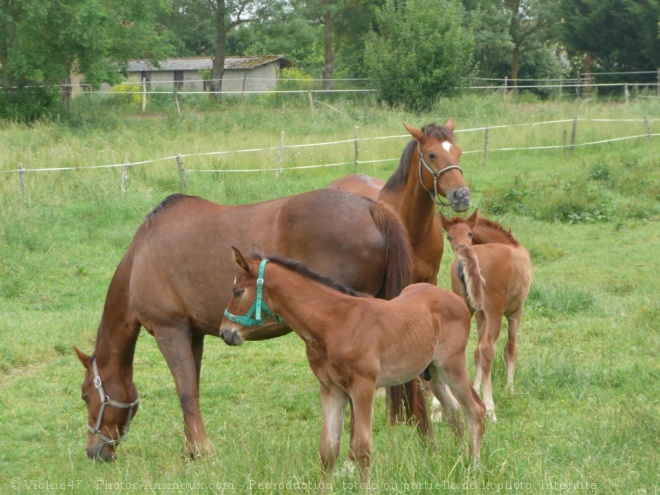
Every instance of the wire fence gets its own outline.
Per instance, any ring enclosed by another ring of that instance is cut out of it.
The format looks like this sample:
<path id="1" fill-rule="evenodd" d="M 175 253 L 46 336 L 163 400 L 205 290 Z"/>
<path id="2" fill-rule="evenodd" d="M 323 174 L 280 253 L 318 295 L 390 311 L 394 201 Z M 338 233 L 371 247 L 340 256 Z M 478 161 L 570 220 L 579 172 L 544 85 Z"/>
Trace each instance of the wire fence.
<path id="1" fill-rule="evenodd" d="M 353 165 L 357 171 L 358 166 L 388 162 L 397 162 L 400 156 L 364 160 L 360 159 L 360 145 L 370 141 L 410 139 L 410 135 L 406 134 L 372 137 L 359 137 L 359 127 L 354 127 L 355 137 L 350 139 L 326 142 L 299 144 L 284 144 L 284 131 L 279 146 L 234 150 L 223 150 L 194 153 L 178 153 L 173 155 L 147 160 L 120 163 L 83 166 L 59 167 L 31 167 L 20 164 L 16 169 L 1 171 L 2 175 L 17 174 L 19 182 L 19 194 L 23 195 L 25 174 L 70 171 L 77 171 L 119 168 L 123 168 L 121 190 L 125 193 L 125 182 L 129 167 L 145 166 L 165 162 L 176 162 L 182 187 L 186 188 L 185 174 L 194 173 L 211 173 L 222 174 L 268 172 L 274 172 L 277 179 L 283 171 L 306 170 Z M 660 133 L 651 133 L 651 123 L 660 122 L 660 119 L 581 119 L 577 118 L 528 123 L 496 125 L 457 130 L 455 134 L 483 133 L 483 148 L 463 150 L 463 154 L 483 154 L 484 165 L 488 160 L 488 154 L 494 152 L 506 152 L 561 149 L 570 150 L 580 147 L 596 146 L 630 140 L 645 140 L 650 144 L 652 139 L 660 138 Z M 571 135 L 569 141 L 567 129 L 563 131 L 563 139 L 561 144 L 519 147 L 490 147 L 490 130 L 520 127 L 534 127 L 571 123 Z M 333 146 L 344 146 L 351 143 L 354 148 L 354 155 L 351 161 L 285 167 L 283 163 L 284 150 Z M 271 152 L 277 156 L 272 167 L 234 169 L 230 168 L 183 168 L 183 158 L 189 165 L 198 158 L 216 156 L 258 153 L 258 152 Z M 621 136 L 595 141 L 577 142 L 577 122 L 613 123 L 636 124 L 643 124 L 645 133 Z"/>
<path id="2" fill-rule="evenodd" d="M 65 96 L 74 93 L 81 94 L 116 97 L 122 95 L 142 95 L 144 99 L 156 95 L 235 95 L 341 93 L 373 93 L 378 91 L 371 87 L 369 78 L 304 79 L 251 77 L 247 74 L 239 78 L 227 78 L 219 80 L 190 77 L 180 80 L 127 80 L 115 87 L 104 85 L 101 90 L 94 90 L 90 84 L 64 84 L 57 86 L 57 90 Z M 563 96 L 588 96 L 600 91 L 611 94 L 616 91 L 625 98 L 630 98 L 633 92 L 640 96 L 643 92 L 645 98 L 660 97 L 660 67 L 655 71 L 577 73 L 576 77 L 544 78 L 518 78 L 514 80 L 508 77 L 500 78 L 470 78 L 471 84 L 461 89 L 475 91 L 496 91 L 504 93 L 533 92 Z M 209 88 L 218 83 L 228 85 L 234 89 L 214 91 Z"/>

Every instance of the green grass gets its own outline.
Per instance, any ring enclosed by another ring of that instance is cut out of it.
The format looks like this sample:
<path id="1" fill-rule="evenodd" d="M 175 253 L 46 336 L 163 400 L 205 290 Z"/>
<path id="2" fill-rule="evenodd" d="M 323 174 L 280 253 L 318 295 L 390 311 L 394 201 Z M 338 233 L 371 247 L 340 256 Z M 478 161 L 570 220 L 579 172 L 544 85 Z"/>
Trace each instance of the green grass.
<path id="1" fill-rule="evenodd" d="M 444 424 L 437 425 L 434 442 L 421 442 L 412 427 L 387 427 L 382 397 L 375 402 L 372 481 L 376 493 L 537 493 L 660 494 L 659 443 L 660 260 L 658 138 L 579 148 L 572 153 L 556 150 L 491 152 L 485 165 L 482 153 L 464 154 L 461 164 L 480 212 L 505 224 L 532 253 L 534 284 L 523 316 L 514 396 L 504 392 L 503 336 L 499 341 L 493 381 L 498 423 L 487 425 L 480 467 L 473 467 Z M 180 456 L 183 434 L 181 412 L 171 376 L 153 339 L 145 332 L 138 341 L 134 377 L 143 402 L 115 464 L 90 463 L 84 454 L 86 410 L 79 396 L 83 370 L 71 350 L 72 344 L 91 352 L 109 279 L 143 217 L 167 195 L 181 189 L 175 161 L 130 168 L 126 195 L 120 193 L 120 169 L 25 173 L 25 192 L 19 199 L 17 174 L 0 172 L 0 439 L 0 493 L 97 493 L 102 489 L 131 493 L 297 493 L 315 491 L 319 481 L 318 444 L 321 424 L 318 385 L 306 362 L 303 343 L 294 335 L 232 348 L 217 339 L 207 339 L 201 385 L 202 409 L 216 453 L 198 462 L 187 462 Z M 145 117 L 135 111 L 89 102 L 61 123 L 38 123 L 31 127 L 3 124 L 0 128 L 0 171 L 13 170 L 21 163 L 30 168 L 122 163 L 128 151 L 132 161 L 189 153 L 279 146 L 282 130 L 287 144 L 315 143 L 352 138 L 357 124 L 361 138 L 403 134 L 402 122 L 418 126 L 452 117 L 458 129 L 579 117 L 578 140 L 597 140 L 637 133 L 630 124 L 585 122 L 597 118 L 660 118 L 660 105 L 652 102 L 625 104 L 580 102 L 541 104 L 489 97 L 442 100 L 426 114 L 413 115 L 368 104 L 333 102 L 343 113 L 317 107 L 313 114 L 302 102 L 279 105 L 247 103 L 200 109 L 185 107 L 181 118 L 166 112 Z M 284 172 L 277 181 L 271 172 L 236 174 L 187 173 L 188 192 L 226 203 L 249 203 L 321 187 L 354 169 L 350 166 Z M 558 144 L 567 125 L 494 129 L 489 137 L 492 148 Z M 282 167 L 352 161 L 353 148 L 349 146 L 286 149 Z M 277 152 L 187 159 L 185 169 L 274 167 Z M 363 160 L 398 157 L 406 139 L 365 142 L 360 152 Z M 360 166 L 360 171 L 387 179 L 397 162 Z M 458 134 L 464 151 L 483 147 L 483 133 Z M 355 477 L 336 478 L 334 493 L 357 493 Z M 440 284 L 447 287 L 451 252 L 446 245 Z M 344 432 L 340 465 L 346 459 L 348 432 Z M 471 365 L 476 336 L 472 336 L 467 354 Z"/>

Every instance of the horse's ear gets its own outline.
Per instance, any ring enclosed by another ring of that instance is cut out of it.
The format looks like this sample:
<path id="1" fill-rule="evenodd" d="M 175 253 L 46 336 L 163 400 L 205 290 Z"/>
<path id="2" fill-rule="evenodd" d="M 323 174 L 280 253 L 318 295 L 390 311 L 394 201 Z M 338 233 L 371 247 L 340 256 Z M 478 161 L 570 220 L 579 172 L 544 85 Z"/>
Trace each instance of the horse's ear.
<path id="1" fill-rule="evenodd" d="M 262 249 L 259 244 L 253 243 L 252 244 L 251 251 L 251 255 L 260 257 L 262 260 L 265 256 L 264 253 Z"/>
<path id="2" fill-rule="evenodd" d="M 471 216 L 467 219 L 467 223 L 473 228 L 474 228 L 478 221 L 478 207 Z"/>
<path id="3" fill-rule="evenodd" d="M 451 225 L 451 224 L 450 220 L 445 217 L 442 213 L 443 212 L 439 212 L 440 219 L 443 227 L 446 230 L 448 230 Z"/>
<path id="4" fill-rule="evenodd" d="M 234 260 L 238 267 L 247 272 L 251 271 L 247 262 L 241 253 L 236 247 L 232 246 L 231 250 L 232 249 Z"/>
<path id="5" fill-rule="evenodd" d="M 78 358 L 85 368 L 89 369 L 91 366 L 91 360 L 90 356 L 89 356 L 77 348 L 77 347 L 73 346 L 73 348 Z"/>
<path id="6" fill-rule="evenodd" d="M 404 123 L 405 124 L 403 124 L 406 129 L 416 141 L 420 142 L 424 139 L 424 134 L 422 130 L 412 127 L 409 126 Z"/>
<path id="7" fill-rule="evenodd" d="M 453 119 L 449 118 L 445 124 L 445 128 L 446 126 L 452 133 L 455 131 L 455 127 L 453 121 Z"/>

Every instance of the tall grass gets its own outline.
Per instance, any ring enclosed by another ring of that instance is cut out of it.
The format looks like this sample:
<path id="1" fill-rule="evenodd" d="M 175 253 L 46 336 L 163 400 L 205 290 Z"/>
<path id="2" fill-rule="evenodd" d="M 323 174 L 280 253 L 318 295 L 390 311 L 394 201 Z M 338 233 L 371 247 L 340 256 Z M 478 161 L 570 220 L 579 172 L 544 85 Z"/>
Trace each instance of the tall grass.
<path id="1" fill-rule="evenodd" d="M 377 400 L 374 421 L 372 486 L 377 493 L 659 493 L 658 360 L 660 318 L 658 157 L 658 138 L 580 148 L 569 154 L 561 150 L 491 152 L 485 165 L 481 153 L 465 154 L 460 161 L 480 212 L 507 225 L 532 253 L 534 280 L 521 328 L 515 394 L 504 392 L 503 331 L 493 369 L 498 423 L 487 425 L 480 467 L 473 466 L 444 424 L 437 425 L 434 441 L 422 442 L 412 427 L 387 427 L 383 399 Z M 90 463 L 84 453 L 86 412 L 79 393 L 83 369 L 71 351 L 72 344 L 91 351 L 109 279 L 144 215 L 169 194 L 181 189 L 175 161 L 130 168 L 126 194 L 120 193 L 121 169 L 26 173 L 23 197 L 19 198 L 17 173 L 0 173 L 0 375 L 0 493 L 42 493 L 61 488 L 60 492 L 97 493 L 100 489 L 144 493 L 296 493 L 316 491 L 319 481 L 320 406 L 317 383 L 307 366 L 302 342 L 294 335 L 233 348 L 207 338 L 201 385 L 202 409 L 216 453 L 198 462 L 186 462 L 180 455 L 183 425 L 173 380 L 153 339 L 145 333 L 138 341 L 134 375 L 143 403 L 115 464 Z M 492 97 L 471 97 L 442 101 L 427 113 L 414 115 L 355 103 L 332 102 L 340 112 L 318 106 L 312 114 L 304 101 L 283 104 L 246 102 L 199 110 L 184 107 L 183 115 L 138 112 L 89 101 L 64 121 L 0 126 L 0 169 L 96 165 L 149 159 L 183 153 L 279 146 L 282 130 L 288 144 L 350 139 L 358 125 L 361 138 L 403 134 L 402 122 L 418 126 L 452 117 L 458 129 L 510 123 L 560 119 L 660 118 L 660 106 L 654 103 L 613 104 L 567 103 L 545 104 Z M 254 202 L 322 187 L 334 179 L 354 171 L 353 165 L 300 171 L 286 170 L 286 166 L 352 161 L 350 146 L 287 149 L 282 174 L 276 181 L 272 172 L 236 174 L 188 172 L 187 192 L 225 203 Z M 542 145 L 561 142 L 561 127 L 495 129 L 490 135 L 491 148 Z M 186 160 L 187 170 L 225 167 L 273 168 L 277 152 Z M 579 139 L 597 140 L 636 132 L 629 124 L 578 123 Z M 407 139 L 365 142 L 362 160 L 398 157 Z M 387 178 L 396 165 L 395 161 L 361 166 L 358 171 Z M 463 150 L 482 148 L 483 133 L 458 134 Z M 353 475 L 335 479 L 334 493 L 358 493 Z M 439 285 L 448 286 L 448 268 L 453 255 L 446 246 Z M 349 433 L 345 430 L 340 465 L 345 461 Z M 476 337 L 472 335 L 467 356 L 471 364 Z"/>

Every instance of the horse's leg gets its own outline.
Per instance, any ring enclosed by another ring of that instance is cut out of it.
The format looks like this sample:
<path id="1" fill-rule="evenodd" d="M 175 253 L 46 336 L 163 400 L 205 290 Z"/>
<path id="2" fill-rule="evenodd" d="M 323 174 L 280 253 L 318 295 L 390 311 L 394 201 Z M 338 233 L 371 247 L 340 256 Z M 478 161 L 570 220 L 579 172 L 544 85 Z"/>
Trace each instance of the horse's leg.
<path id="1" fill-rule="evenodd" d="M 486 319 L 484 333 L 480 338 L 478 343 L 480 358 L 480 364 L 483 382 L 483 399 L 485 404 L 488 417 L 494 422 L 496 422 L 495 407 L 493 398 L 491 373 L 492 371 L 492 364 L 495 352 L 495 345 L 500 333 L 502 322 L 502 312 L 491 312 L 486 315 Z"/>
<path id="2" fill-rule="evenodd" d="M 477 325 L 478 343 L 474 351 L 475 374 L 474 387 L 478 393 L 481 393 L 483 374 L 481 355 L 480 356 L 481 347 L 485 345 L 484 340 L 488 337 L 484 333 L 486 329 L 486 318 L 484 310 L 479 310 L 475 312 L 475 320 Z"/>
<path id="3" fill-rule="evenodd" d="M 185 441 L 184 450 L 187 455 L 194 458 L 211 452 L 211 447 L 200 410 L 199 403 L 199 374 L 196 360 L 201 360 L 201 352 L 199 339 L 193 339 L 190 328 L 186 326 L 178 327 L 164 327 L 160 326 L 152 329 L 159 348 L 164 356 L 174 378 L 176 387 L 183 413 L 185 429 Z M 193 340 L 198 340 L 194 347 Z"/>
<path id="4" fill-rule="evenodd" d="M 508 329 L 508 340 L 504 350 L 504 354 L 507 370 L 507 390 L 510 394 L 514 392 L 514 376 L 517 357 L 517 334 L 522 315 L 523 309 L 521 308 L 511 315 L 507 315 Z"/>
<path id="5" fill-rule="evenodd" d="M 348 397 L 345 392 L 337 388 L 331 388 L 321 383 L 320 392 L 323 419 L 322 432 L 319 451 L 321 459 L 324 485 L 328 484 L 331 480 L 334 473 L 335 462 L 339 454 L 342 430 L 343 426 L 345 405 L 348 401 Z"/>
<path id="6" fill-rule="evenodd" d="M 197 386 L 199 390 L 199 388 L 201 373 L 201 364 L 203 355 L 204 345 L 204 334 L 193 336 L 191 342 L 197 378 Z"/>
<path id="7" fill-rule="evenodd" d="M 446 383 L 438 379 L 435 383 L 433 381 L 429 382 L 434 398 L 433 406 L 434 406 L 433 416 L 434 420 L 445 419 L 457 434 L 460 429 L 460 405 L 454 396 Z M 439 414 L 435 409 L 438 405 L 441 411 Z"/>
<path id="8" fill-rule="evenodd" d="M 360 480 L 362 484 L 367 484 L 369 479 L 371 460 L 371 443 L 373 412 L 373 406 L 375 390 L 375 382 L 365 379 L 363 380 L 354 380 L 350 390 L 351 401 L 353 408 L 353 425 L 350 446 L 349 457 L 352 461 L 357 462 L 360 469 Z"/>
<path id="9" fill-rule="evenodd" d="M 431 379 L 430 384 L 432 392 L 439 402 L 442 409 L 442 418 L 448 422 L 457 438 L 462 438 L 463 434 L 463 428 L 462 419 L 460 416 L 460 406 L 449 387 L 436 372 L 434 376 L 433 367 L 431 367 Z"/>
<path id="10" fill-rule="evenodd" d="M 442 349 L 438 354 L 431 369 L 432 379 L 432 386 L 434 391 L 443 389 L 440 379 L 445 381 L 460 404 L 467 419 L 472 441 L 472 455 L 475 460 L 479 460 L 481 444 L 484 428 L 485 407 L 483 402 L 470 383 L 467 363 L 463 353 L 443 353 Z M 461 427 L 454 429 L 458 440 L 462 442 L 463 434 L 462 421 L 455 421 Z"/>

